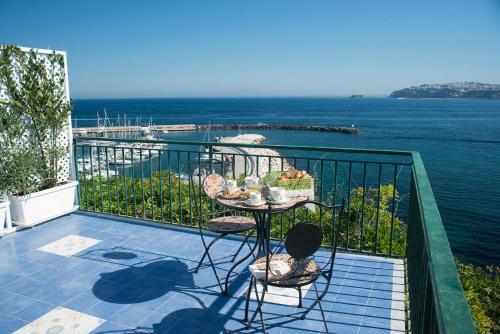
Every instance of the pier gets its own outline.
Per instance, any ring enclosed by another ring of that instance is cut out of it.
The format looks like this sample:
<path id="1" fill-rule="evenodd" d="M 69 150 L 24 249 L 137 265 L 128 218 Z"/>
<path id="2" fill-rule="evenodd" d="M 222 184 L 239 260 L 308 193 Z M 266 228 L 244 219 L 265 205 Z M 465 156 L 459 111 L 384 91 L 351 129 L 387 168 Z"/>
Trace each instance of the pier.
<path id="1" fill-rule="evenodd" d="M 196 125 L 192 124 L 177 124 L 173 125 L 150 125 L 146 127 L 142 126 L 117 126 L 95 127 L 79 127 L 73 128 L 73 133 L 82 135 L 85 134 L 94 134 L 106 132 L 107 133 L 137 133 L 141 131 L 145 128 L 149 128 L 149 131 L 163 133 L 173 132 L 180 131 L 196 131 L 197 129 Z"/>
<path id="2" fill-rule="evenodd" d="M 255 124 L 213 124 L 207 125 L 183 124 L 161 125 L 149 125 L 147 128 L 152 132 L 164 133 L 182 131 L 205 131 L 209 129 L 212 131 L 215 130 L 253 130 L 257 129 L 264 130 L 281 130 L 304 131 L 333 132 L 348 134 L 360 134 L 360 129 L 353 127 L 340 127 L 324 125 L 286 124 L 266 124 L 259 123 Z M 133 133 L 142 131 L 146 127 L 142 126 L 110 126 L 108 127 L 79 127 L 73 128 L 73 132 L 80 135 L 89 134 L 95 134 L 104 132 L 111 133 Z"/>

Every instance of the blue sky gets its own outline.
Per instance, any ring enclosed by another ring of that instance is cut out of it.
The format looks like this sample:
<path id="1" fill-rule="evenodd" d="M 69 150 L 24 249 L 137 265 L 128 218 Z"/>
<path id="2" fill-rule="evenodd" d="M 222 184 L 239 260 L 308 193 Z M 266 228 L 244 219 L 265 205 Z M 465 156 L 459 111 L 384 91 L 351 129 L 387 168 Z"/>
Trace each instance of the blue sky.
<path id="1" fill-rule="evenodd" d="M 395 89 L 423 83 L 436 82 L 472 81 L 500 83 L 500 2 L 496 0 L 475 0 L 465 1 L 355 0 L 295 1 L 291 0 L 165 1 L 44 1 L 0 0 L 0 42 L 32 47 L 61 49 L 68 52 L 71 93 L 73 98 L 114 97 L 293 96 L 339 96 L 355 94 L 386 95 Z"/>

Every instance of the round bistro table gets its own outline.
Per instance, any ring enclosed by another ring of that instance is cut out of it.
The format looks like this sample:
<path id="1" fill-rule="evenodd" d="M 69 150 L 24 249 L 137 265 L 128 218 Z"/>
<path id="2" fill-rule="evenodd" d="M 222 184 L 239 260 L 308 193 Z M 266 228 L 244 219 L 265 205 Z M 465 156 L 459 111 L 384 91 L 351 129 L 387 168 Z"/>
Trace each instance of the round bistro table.
<path id="1" fill-rule="evenodd" d="M 227 274 L 225 282 L 225 290 L 224 294 L 228 295 L 228 279 L 233 270 L 251 256 L 255 250 L 256 246 L 258 246 L 257 257 L 266 256 L 268 251 L 270 252 L 269 238 L 267 236 L 270 231 L 271 226 L 270 225 L 271 219 L 267 216 L 276 213 L 281 213 L 286 211 L 291 207 L 300 202 L 308 199 L 308 196 L 301 196 L 293 197 L 287 202 L 283 204 L 272 204 L 266 203 L 260 206 L 255 206 L 247 205 L 241 198 L 235 199 L 230 199 L 226 198 L 221 195 L 217 195 L 214 200 L 220 205 L 229 209 L 234 210 L 248 212 L 252 213 L 256 222 L 257 228 L 256 244 L 250 251 L 250 252 L 232 266 Z"/>

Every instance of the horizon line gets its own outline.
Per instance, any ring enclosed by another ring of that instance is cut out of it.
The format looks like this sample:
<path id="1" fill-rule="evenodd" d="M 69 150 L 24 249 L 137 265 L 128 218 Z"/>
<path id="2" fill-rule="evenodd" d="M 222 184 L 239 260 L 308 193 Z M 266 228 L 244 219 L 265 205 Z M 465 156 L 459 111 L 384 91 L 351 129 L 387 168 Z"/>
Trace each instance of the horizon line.
<path id="1" fill-rule="evenodd" d="M 118 99 L 122 100 L 143 99 L 261 99 L 284 98 L 348 98 L 350 99 L 352 95 L 362 95 L 362 98 L 353 98 L 351 99 L 374 98 L 389 98 L 389 95 L 373 95 L 354 94 L 350 95 L 326 95 L 322 96 L 318 95 L 292 96 L 279 95 L 273 96 L 207 96 L 171 96 L 143 97 L 74 97 L 70 99 L 77 100 L 99 100 Z"/>

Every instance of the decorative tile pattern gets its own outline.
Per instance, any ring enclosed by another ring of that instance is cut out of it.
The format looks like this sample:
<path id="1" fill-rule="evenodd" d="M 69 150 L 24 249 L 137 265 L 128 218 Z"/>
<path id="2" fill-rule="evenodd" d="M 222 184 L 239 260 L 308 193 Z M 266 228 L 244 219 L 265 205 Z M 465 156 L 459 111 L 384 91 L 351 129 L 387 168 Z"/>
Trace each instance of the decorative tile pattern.
<path id="1" fill-rule="evenodd" d="M 77 235 L 68 235 L 68 236 L 50 243 L 38 248 L 38 250 L 62 256 L 67 257 L 74 255 L 100 242 L 100 240 L 95 239 L 81 236 Z"/>
<path id="2" fill-rule="evenodd" d="M 39 318 L 16 331 L 14 334 L 56 334 L 63 333 L 82 334 L 89 333 L 104 322 L 105 320 L 82 313 L 78 312 L 62 307 L 57 307 Z"/>

